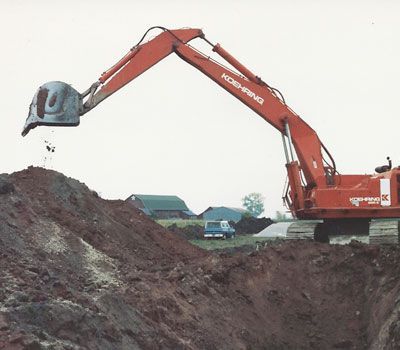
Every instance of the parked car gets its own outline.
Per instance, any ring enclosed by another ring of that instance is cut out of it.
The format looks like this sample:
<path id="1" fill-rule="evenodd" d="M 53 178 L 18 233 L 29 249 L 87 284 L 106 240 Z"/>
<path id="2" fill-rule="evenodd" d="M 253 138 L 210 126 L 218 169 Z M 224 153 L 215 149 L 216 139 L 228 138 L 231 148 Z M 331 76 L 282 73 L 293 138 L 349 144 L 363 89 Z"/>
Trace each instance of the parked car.
<path id="1" fill-rule="evenodd" d="M 235 236 L 235 229 L 229 225 L 228 221 L 207 221 L 205 222 L 204 233 L 204 237 L 207 238 L 220 238 L 224 239 L 229 238 L 234 238 Z"/>

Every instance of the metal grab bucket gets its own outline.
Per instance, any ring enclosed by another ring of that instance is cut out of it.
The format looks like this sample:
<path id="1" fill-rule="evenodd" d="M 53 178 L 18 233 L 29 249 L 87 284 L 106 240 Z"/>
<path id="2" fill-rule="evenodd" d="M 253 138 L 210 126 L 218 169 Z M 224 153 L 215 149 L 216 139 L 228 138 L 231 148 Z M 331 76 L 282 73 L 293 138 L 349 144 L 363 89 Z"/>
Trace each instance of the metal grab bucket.
<path id="1" fill-rule="evenodd" d="M 30 107 L 29 114 L 22 132 L 22 136 L 27 135 L 29 131 L 37 126 L 43 125 L 48 126 L 77 126 L 80 122 L 80 113 L 83 108 L 81 95 L 73 88 L 68 84 L 59 81 L 47 82 L 39 88 L 34 96 Z"/>

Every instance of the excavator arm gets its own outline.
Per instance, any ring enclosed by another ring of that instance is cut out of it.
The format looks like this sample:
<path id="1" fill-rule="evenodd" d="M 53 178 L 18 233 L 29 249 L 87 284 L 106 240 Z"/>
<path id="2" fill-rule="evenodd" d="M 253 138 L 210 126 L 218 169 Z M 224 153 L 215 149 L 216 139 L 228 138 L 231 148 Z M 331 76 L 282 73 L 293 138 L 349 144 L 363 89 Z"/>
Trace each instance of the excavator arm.
<path id="1" fill-rule="evenodd" d="M 79 117 L 91 110 L 105 99 L 173 52 L 185 61 L 199 70 L 250 108 L 287 137 L 284 145 L 288 144 L 287 159 L 288 164 L 295 161 L 292 149 L 292 144 L 300 164 L 297 171 L 301 170 L 308 188 L 312 188 L 316 186 L 323 187 L 327 185 L 326 174 L 321 149 L 322 145 L 314 130 L 285 104 L 283 100 L 279 98 L 275 91 L 233 57 L 218 44 L 214 45 L 206 39 L 201 29 L 188 29 L 170 30 L 160 27 L 153 27 L 148 30 L 156 28 L 162 29 L 162 33 L 146 43 L 142 43 L 147 31 L 140 42 L 136 45 L 118 62 L 112 67 L 101 75 L 99 79 L 86 91 L 80 94 L 69 85 L 64 83 L 58 82 L 47 83 L 40 88 L 34 98 L 29 115 L 23 132 L 24 136 L 33 128 L 38 125 L 51 125 L 74 126 L 79 124 Z M 211 45 L 213 50 L 240 73 L 238 73 L 217 62 L 194 48 L 187 43 L 196 38 L 201 38 Z M 58 103 L 59 111 L 53 111 Z M 297 186 L 301 186 L 299 177 Z"/>
<path id="2" fill-rule="evenodd" d="M 97 84 L 103 84 L 102 88 L 84 104 L 84 114 L 103 100 L 174 51 L 179 57 L 199 70 L 245 104 L 282 133 L 289 137 L 288 142 L 292 142 L 301 166 L 307 184 L 311 187 L 317 185 L 322 186 L 326 185 L 324 168 L 321 151 L 321 143 L 314 130 L 289 108 L 277 95 L 275 91 L 233 57 L 218 44 L 214 45 L 207 40 L 200 29 L 185 29 L 172 31 L 166 30 L 154 39 L 145 44 L 136 47 L 113 67 L 100 77 Z M 239 74 L 210 58 L 188 44 L 190 40 L 199 37 L 211 45 L 213 50 L 242 74 Z"/>

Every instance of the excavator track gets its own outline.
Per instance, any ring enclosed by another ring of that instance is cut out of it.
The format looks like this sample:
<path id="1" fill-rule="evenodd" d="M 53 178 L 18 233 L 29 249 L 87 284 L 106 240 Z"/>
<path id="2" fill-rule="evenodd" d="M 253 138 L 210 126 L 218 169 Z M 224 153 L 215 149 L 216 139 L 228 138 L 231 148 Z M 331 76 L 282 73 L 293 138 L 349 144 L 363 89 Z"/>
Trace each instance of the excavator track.
<path id="1" fill-rule="evenodd" d="M 395 244 L 399 244 L 400 236 L 400 220 L 372 220 L 370 224 L 369 233 L 369 243 L 372 244 L 382 245 Z"/>
<path id="2" fill-rule="evenodd" d="M 328 243 L 330 239 L 328 237 L 341 237 L 339 233 L 335 235 L 328 234 L 329 228 L 323 225 L 322 221 L 308 221 L 294 221 L 288 228 L 286 234 L 286 240 L 315 240 Z M 400 219 L 374 219 L 369 224 L 369 244 L 384 245 L 395 245 L 400 244 Z M 343 237 L 349 236 L 364 236 L 368 233 L 363 230 L 363 233 L 356 229 L 355 231 L 347 232 L 347 234 L 342 233 Z"/>
<path id="3" fill-rule="evenodd" d="M 308 239 L 313 240 L 317 227 L 322 221 L 295 221 L 295 222 L 291 224 L 288 228 L 286 235 L 286 239 L 289 240 L 293 240 Z"/>

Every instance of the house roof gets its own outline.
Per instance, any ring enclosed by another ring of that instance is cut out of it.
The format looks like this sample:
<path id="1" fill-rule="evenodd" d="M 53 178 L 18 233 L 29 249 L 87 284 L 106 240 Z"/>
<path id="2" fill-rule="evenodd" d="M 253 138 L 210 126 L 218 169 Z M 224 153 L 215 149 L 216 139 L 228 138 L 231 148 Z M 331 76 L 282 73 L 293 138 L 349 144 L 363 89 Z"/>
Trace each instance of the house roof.
<path id="1" fill-rule="evenodd" d="M 210 207 L 206 209 L 203 213 L 207 212 L 214 209 L 226 209 L 241 213 L 242 214 L 247 213 L 248 211 L 248 210 L 241 208 L 229 207 L 222 206 L 218 207 Z"/>
<path id="2" fill-rule="evenodd" d="M 177 196 L 161 195 L 153 195 L 133 194 L 128 198 L 134 200 L 135 198 L 140 200 L 143 204 L 146 209 L 151 210 L 170 210 L 187 211 L 189 210 L 184 201 Z"/>

